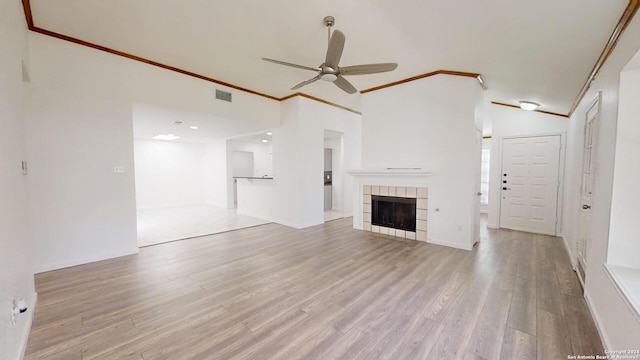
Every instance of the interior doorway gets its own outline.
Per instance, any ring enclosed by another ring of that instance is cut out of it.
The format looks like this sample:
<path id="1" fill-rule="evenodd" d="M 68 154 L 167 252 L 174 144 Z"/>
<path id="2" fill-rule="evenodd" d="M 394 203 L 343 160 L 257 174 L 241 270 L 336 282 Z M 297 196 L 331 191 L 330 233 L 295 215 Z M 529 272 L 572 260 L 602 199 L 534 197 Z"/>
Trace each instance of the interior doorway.
<path id="1" fill-rule="evenodd" d="M 559 134 L 558 135 L 543 136 L 512 138 L 503 138 L 502 149 L 502 159 L 500 227 L 516 230 L 549 235 L 556 235 L 559 186 L 561 138 Z"/>
<path id="2" fill-rule="evenodd" d="M 325 221 L 335 220 L 344 217 L 343 209 L 344 201 L 343 195 L 344 189 L 344 155 L 343 151 L 344 145 L 344 138 L 343 133 L 330 130 L 324 130 L 324 147 L 323 152 L 324 156 L 323 167 L 324 217 Z"/>
<path id="3" fill-rule="evenodd" d="M 227 231 L 266 223 L 268 221 L 243 215 L 232 209 L 231 189 L 226 177 L 230 169 L 230 153 L 227 148 L 226 136 L 235 133 L 225 129 L 232 129 L 232 121 L 213 117 L 203 114 L 192 113 L 146 104 L 133 104 L 132 114 L 136 207 L 137 240 L 140 247 Z M 245 156 L 245 161 L 241 162 L 240 169 L 254 168 L 254 157 Z M 261 158 L 256 156 L 255 163 L 261 163 Z"/>

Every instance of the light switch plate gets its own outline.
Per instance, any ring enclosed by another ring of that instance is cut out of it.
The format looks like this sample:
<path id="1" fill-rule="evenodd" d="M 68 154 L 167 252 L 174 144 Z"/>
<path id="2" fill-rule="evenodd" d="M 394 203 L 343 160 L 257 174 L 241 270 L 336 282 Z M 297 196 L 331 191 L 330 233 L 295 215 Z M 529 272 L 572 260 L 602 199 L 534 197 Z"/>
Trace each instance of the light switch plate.
<path id="1" fill-rule="evenodd" d="M 125 172 L 123 166 L 114 166 L 114 173 L 121 174 Z"/>

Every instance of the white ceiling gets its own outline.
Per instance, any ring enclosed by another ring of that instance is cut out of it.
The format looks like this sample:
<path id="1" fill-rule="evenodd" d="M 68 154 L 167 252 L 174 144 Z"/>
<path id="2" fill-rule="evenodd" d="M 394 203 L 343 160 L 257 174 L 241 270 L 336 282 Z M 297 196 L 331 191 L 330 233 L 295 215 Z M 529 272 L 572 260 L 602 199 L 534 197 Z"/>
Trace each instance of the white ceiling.
<path id="1" fill-rule="evenodd" d="M 240 122 L 220 117 L 204 114 L 193 113 L 177 109 L 167 108 L 149 104 L 135 103 L 132 111 L 133 123 L 133 137 L 140 139 L 151 139 L 158 135 L 174 134 L 181 137 L 175 141 L 182 142 L 205 143 L 223 139 L 234 138 L 239 141 L 252 142 L 260 142 L 267 130 L 263 129 L 261 124 L 249 122 Z M 190 126 L 197 126 L 197 129 L 191 129 Z M 182 122 L 176 125 L 176 121 Z"/>
<path id="2" fill-rule="evenodd" d="M 540 102 L 544 110 L 567 114 L 627 4 L 629 0 L 539 0 L 534 2 L 522 0 L 355 0 L 308 0 L 236 1 L 202 0 L 181 1 L 169 0 L 31 0 L 34 22 L 39 27 L 173 66 L 277 97 L 292 94 L 290 87 L 312 77 L 314 73 L 260 61 L 266 57 L 315 67 L 324 61 L 328 35 L 322 22 L 323 16 L 332 15 L 337 19 L 335 27 L 346 34 L 346 44 L 340 66 L 380 62 L 399 62 L 398 69 L 390 73 L 349 77 L 350 81 L 361 90 L 440 69 L 481 73 L 489 86 L 487 100 L 514 103 L 521 99 Z M 360 105 L 359 95 L 346 95 L 331 83 L 317 82 L 301 89 L 304 93 L 357 109 Z"/>

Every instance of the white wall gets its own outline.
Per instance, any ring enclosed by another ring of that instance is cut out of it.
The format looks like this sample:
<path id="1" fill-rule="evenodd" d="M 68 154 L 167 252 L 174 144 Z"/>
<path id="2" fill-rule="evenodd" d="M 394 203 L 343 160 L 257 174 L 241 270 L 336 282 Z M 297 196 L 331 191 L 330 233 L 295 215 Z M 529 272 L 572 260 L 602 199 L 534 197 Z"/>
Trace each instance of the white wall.
<path id="1" fill-rule="evenodd" d="M 204 144 L 157 140 L 135 139 L 134 144 L 136 203 L 137 209 L 170 207 L 200 204 L 204 203 L 204 160 L 205 148 Z"/>
<path id="2" fill-rule="evenodd" d="M 225 140 L 213 141 L 209 143 L 192 143 L 143 139 L 134 139 L 136 198 L 137 209 L 179 206 L 201 204 L 207 204 L 227 208 L 226 149 Z"/>
<path id="3" fill-rule="evenodd" d="M 248 152 L 253 154 L 253 167 L 248 175 L 244 176 L 253 176 L 260 177 L 266 175 L 271 176 L 273 172 L 271 149 L 271 144 L 256 143 L 233 140 L 228 140 L 228 150 L 231 154 L 236 151 Z"/>
<path id="4" fill-rule="evenodd" d="M 274 128 L 273 141 L 273 172 L 274 180 L 238 180 L 238 211 L 249 215 L 272 220 L 279 223 L 300 228 L 324 223 L 323 189 L 324 155 L 324 129 L 340 132 L 344 134 L 344 168 L 360 168 L 361 115 L 301 97 L 295 97 L 281 102 L 281 127 Z M 344 173 L 342 184 L 345 198 L 352 198 L 353 179 Z M 345 202 L 343 211 L 346 215 L 352 213 L 352 204 Z"/>
<path id="5" fill-rule="evenodd" d="M 611 222 L 609 238 L 608 262 L 616 265 L 640 269 L 640 241 L 638 235 L 638 219 L 640 219 L 640 103 L 640 70 L 636 69 L 628 69 L 621 74 L 615 157 L 611 211 Z M 635 56 L 640 58 L 640 52 Z"/>
<path id="6" fill-rule="evenodd" d="M 229 197 L 227 187 L 228 183 L 227 172 L 227 147 L 226 140 L 217 140 L 204 145 L 204 157 L 203 161 L 204 183 L 204 199 L 205 203 L 222 208 L 228 208 Z"/>
<path id="7" fill-rule="evenodd" d="M 30 209 L 35 250 L 35 264 L 38 272 L 137 252 L 133 138 L 132 131 L 132 109 L 134 103 L 157 104 L 162 107 L 232 119 L 246 132 L 269 128 L 279 122 L 279 102 L 229 89 L 234 95 L 234 103 L 214 101 L 214 89 L 220 86 L 92 49 L 31 32 L 30 37 L 31 63 L 31 83 L 29 91 L 27 116 L 28 154 L 32 172 L 29 178 L 29 187 L 31 192 Z M 125 174 L 114 174 L 113 165 L 122 165 L 125 170 Z"/>
<path id="8" fill-rule="evenodd" d="M 476 110 L 478 102 L 483 99 L 482 90 L 475 79 L 452 76 L 439 75 L 368 93 L 363 95 L 363 169 L 384 169 L 388 167 L 418 167 L 434 173 L 429 179 L 428 241 L 464 248 L 470 248 L 474 240 L 473 228 L 478 176 L 475 172 L 479 161 L 479 154 L 475 144 L 477 115 Z"/>
<path id="9" fill-rule="evenodd" d="M 24 97 L 23 93 L 28 84 L 22 82 L 22 59 L 29 66 L 26 29 L 21 4 L 17 1 L 0 0 L 0 126 L 2 130 L 0 134 L 0 358 L 11 360 L 20 358 L 25 347 L 33 313 L 33 303 L 35 299 L 33 271 L 33 248 L 28 231 L 28 208 L 27 177 L 22 175 L 21 161 L 26 160 L 25 145 Z M 31 306 L 26 314 L 18 316 L 16 325 L 11 324 L 11 312 L 13 300 L 20 297 L 24 297 Z"/>
<path id="10" fill-rule="evenodd" d="M 637 349 L 640 336 L 640 323 L 625 303 L 604 271 L 603 265 L 606 261 L 608 244 L 615 156 L 616 130 L 620 81 L 620 73 L 640 47 L 640 17 L 636 16 L 624 32 L 619 42 L 570 120 L 568 135 L 566 179 L 565 184 L 564 228 L 563 234 L 575 259 L 575 243 L 578 232 L 578 217 L 580 209 L 580 186 L 582 161 L 583 129 L 586 111 L 595 98 L 598 91 L 602 91 L 602 103 L 595 161 L 595 173 L 590 233 L 593 240 L 588 252 L 586 275 L 585 297 L 595 317 L 606 347 L 610 349 Z"/>
<path id="11" fill-rule="evenodd" d="M 232 177 L 240 175 L 234 174 L 233 163 L 233 153 L 237 151 L 248 152 L 253 154 L 253 167 L 250 174 L 241 176 L 252 176 L 261 177 L 265 175 L 268 177 L 273 177 L 273 167 L 272 142 L 267 144 L 260 144 L 230 139 L 226 141 L 226 147 L 227 155 L 226 160 L 227 164 L 227 175 L 226 179 L 227 185 L 227 208 L 235 208 L 235 196 L 234 189 L 235 179 Z"/>
<path id="12" fill-rule="evenodd" d="M 502 156 L 502 140 L 507 137 L 523 137 L 540 135 L 561 134 L 563 145 L 566 141 L 566 135 L 569 125 L 569 120 L 563 117 L 502 106 L 486 103 L 485 113 L 492 123 L 492 131 L 490 173 L 490 184 L 488 214 L 488 226 L 492 228 L 498 228 L 500 216 L 500 199 L 502 178 L 501 174 Z M 562 209 L 563 194 L 561 189 L 558 196 L 560 209 Z M 561 167 L 560 175 L 562 178 L 563 174 Z"/>

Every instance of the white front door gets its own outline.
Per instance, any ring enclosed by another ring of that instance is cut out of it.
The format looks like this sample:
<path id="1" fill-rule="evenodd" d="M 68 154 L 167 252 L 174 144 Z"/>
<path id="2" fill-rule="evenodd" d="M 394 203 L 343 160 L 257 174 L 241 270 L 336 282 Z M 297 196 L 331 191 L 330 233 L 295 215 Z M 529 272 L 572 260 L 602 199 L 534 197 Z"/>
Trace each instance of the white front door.
<path id="1" fill-rule="evenodd" d="M 551 235 L 556 235 L 557 211 L 557 203 L 559 180 L 560 148 L 561 144 L 559 134 L 551 136 L 545 136 L 503 139 L 502 150 L 501 202 L 500 219 L 500 227 L 529 232 Z"/>

